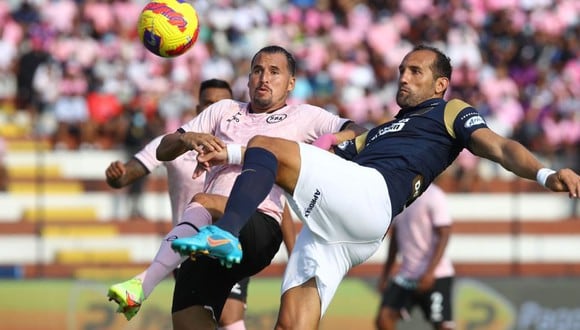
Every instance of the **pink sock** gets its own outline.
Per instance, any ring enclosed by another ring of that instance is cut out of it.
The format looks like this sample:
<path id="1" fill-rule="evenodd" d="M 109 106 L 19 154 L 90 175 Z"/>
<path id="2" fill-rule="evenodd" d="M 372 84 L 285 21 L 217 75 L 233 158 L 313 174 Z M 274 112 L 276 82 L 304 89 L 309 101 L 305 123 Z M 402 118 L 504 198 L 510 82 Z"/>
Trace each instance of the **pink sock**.
<path id="1" fill-rule="evenodd" d="M 244 320 L 240 320 L 231 324 L 221 327 L 218 328 L 218 330 L 246 330 Z"/>
<path id="2" fill-rule="evenodd" d="M 187 237 L 191 236 L 197 233 L 192 224 L 198 228 L 210 224 L 212 220 L 210 213 L 198 203 L 190 203 L 186 208 L 180 220 L 179 224 L 174 227 L 166 236 L 161 243 L 160 247 L 153 261 L 147 270 L 137 276 L 142 281 L 142 285 L 145 297 L 148 297 L 156 286 L 164 279 L 179 265 L 188 257 L 183 257 L 174 251 L 171 247 L 172 241 L 178 238 Z"/>

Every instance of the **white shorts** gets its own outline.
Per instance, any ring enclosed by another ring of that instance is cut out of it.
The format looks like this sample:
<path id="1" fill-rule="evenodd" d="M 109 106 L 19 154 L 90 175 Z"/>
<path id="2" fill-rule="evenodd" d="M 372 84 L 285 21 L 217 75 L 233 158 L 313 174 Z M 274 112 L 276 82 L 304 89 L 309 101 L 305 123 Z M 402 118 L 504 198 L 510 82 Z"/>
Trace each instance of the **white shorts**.
<path id="1" fill-rule="evenodd" d="M 372 256 L 380 246 L 391 220 L 391 205 L 387 186 L 381 174 L 375 169 L 364 167 L 308 144 L 300 143 L 301 169 L 293 197 L 288 199 L 289 204 L 304 224 L 303 228 L 299 234 L 286 268 L 282 285 L 282 292 L 302 284 L 316 276 L 323 316 L 342 279 L 351 268 L 362 263 Z"/>

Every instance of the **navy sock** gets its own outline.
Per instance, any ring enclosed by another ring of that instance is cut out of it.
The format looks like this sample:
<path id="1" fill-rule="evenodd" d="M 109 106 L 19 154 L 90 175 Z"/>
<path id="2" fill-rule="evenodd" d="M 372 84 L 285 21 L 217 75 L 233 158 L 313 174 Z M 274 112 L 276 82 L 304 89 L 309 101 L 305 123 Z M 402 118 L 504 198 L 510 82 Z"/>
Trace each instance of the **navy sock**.
<path id="1" fill-rule="evenodd" d="M 275 183 L 278 164 L 276 157 L 270 152 L 262 148 L 253 147 L 247 149 L 245 153 L 242 172 L 236 179 L 225 207 L 224 216 L 214 224 L 219 227 L 232 233 L 237 237 L 242 228 L 248 221 L 251 216 L 256 210 L 260 203 L 267 197 Z"/>

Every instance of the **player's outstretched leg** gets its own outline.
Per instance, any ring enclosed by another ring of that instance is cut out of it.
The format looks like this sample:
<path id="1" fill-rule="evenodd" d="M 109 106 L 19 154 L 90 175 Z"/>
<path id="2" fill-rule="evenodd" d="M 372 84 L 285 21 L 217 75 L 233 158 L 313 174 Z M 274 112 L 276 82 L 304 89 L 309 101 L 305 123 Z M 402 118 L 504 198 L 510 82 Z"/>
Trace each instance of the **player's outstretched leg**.
<path id="1" fill-rule="evenodd" d="M 144 294 L 141 281 L 136 278 L 120 283 L 118 283 L 110 287 L 107 294 L 109 301 L 115 301 L 119 306 L 116 312 L 124 314 L 124 315 L 128 321 L 135 316 L 139 310 L 144 299 Z"/>
<path id="2" fill-rule="evenodd" d="M 195 255 L 204 254 L 213 257 L 219 260 L 222 265 L 231 268 L 234 263 L 240 263 L 243 255 L 241 247 L 238 238 L 233 235 L 229 232 L 213 225 L 209 225 L 201 228 L 197 235 L 191 237 L 175 239 L 172 243 L 172 249 L 182 255 L 188 255 L 195 259 Z"/>

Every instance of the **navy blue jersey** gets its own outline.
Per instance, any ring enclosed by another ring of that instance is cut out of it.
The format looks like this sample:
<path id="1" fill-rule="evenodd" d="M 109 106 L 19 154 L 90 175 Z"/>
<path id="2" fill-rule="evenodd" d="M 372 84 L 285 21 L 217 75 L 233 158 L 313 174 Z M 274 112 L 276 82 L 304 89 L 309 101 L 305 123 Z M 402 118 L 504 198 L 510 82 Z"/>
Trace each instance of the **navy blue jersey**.
<path id="1" fill-rule="evenodd" d="M 486 123 L 478 112 L 468 104 L 460 100 L 455 99 L 448 102 L 442 99 L 431 99 L 415 107 L 402 109 L 397 115 L 395 119 L 372 129 L 366 133 L 352 140 L 344 142 L 335 148 L 335 153 L 342 157 L 353 161 L 363 166 L 375 168 L 382 174 L 388 186 L 392 205 L 393 217 L 423 193 L 430 183 L 454 161 L 462 149 L 467 147 L 471 134 L 477 129 L 487 127 Z"/>

